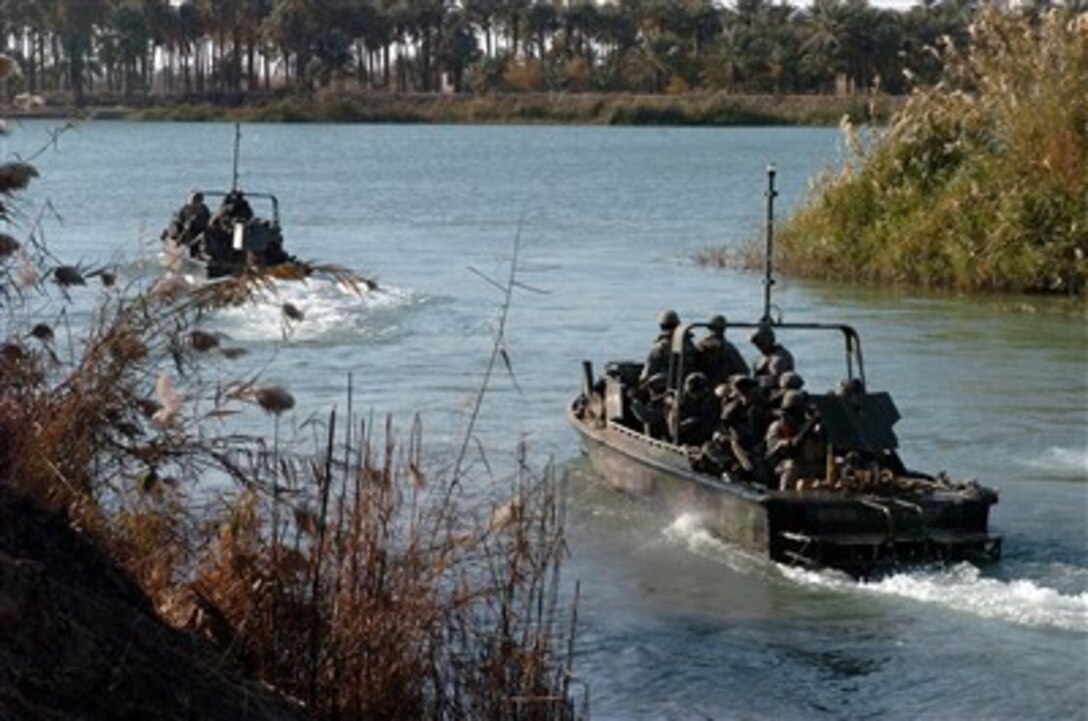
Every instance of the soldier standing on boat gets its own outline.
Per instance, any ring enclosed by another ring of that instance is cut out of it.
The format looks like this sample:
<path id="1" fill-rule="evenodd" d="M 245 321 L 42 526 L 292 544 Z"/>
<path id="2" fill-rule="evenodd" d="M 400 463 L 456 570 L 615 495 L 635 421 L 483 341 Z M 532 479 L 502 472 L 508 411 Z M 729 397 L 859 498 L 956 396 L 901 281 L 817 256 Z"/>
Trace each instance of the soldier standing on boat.
<path id="1" fill-rule="evenodd" d="M 683 382 L 682 378 L 669 377 L 669 374 L 677 373 L 672 364 L 672 342 L 674 331 L 682 324 L 676 311 L 669 309 L 662 312 L 659 316 L 659 334 L 655 339 L 639 378 L 641 384 L 649 378 L 659 373 L 665 373 L 670 381 L 669 388 L 676 388 Z M 683 351 L 685 376 L 696 369 L 696 350 L 689 334 L 685 334 Z"/>
<path id="2" fill-rule="evenodd" d="M 190 243 L 198 237 L 208 226 L 210 219 L 210 211 L 205 203 L 203 194 L 198 191 L 192 194 L 188 203 L 182 209 L 183 236 L 186 243 Z"/>
<path id="3" fill-rule="evenodd" d="M 738 349 L 725 338 L 726 320 L 723 315 L 714 315 L 708 322 L 708 334 L 699 340 L 696 346 L 698 367 L 707 378 L 709 387 L 713 389 L 729 380 L 732 375 L 748 375 L 748 367 Z"/>
<path id="4" fill-rule="evenodd" d="M 175 214 L 168 229 L 163 234 L 163 240 L 172 237 L 179 246 L 189 246 L 191 254 L 197 254 L 197 249 L 195 243 L 203 232 L 207 229 L 210 217 L 210 212 L 204 202 L 204 196 L 200 191 L 194 191 L 188 201 Z"/>
<path id="5" fill-rule="evenodd" d="M 763 323 L 751 334 L 750 339 L 760 352 L 761 356 L 754 365 L 752 374 L 758 378 L 768 377 L 774 380 L 770 385 L 777 385 L 779 377 L 786 372 L 794 370 L 794 360 L 792 354 L 783 346 L 776 342 L 775 334 L 769 325 Z"/>

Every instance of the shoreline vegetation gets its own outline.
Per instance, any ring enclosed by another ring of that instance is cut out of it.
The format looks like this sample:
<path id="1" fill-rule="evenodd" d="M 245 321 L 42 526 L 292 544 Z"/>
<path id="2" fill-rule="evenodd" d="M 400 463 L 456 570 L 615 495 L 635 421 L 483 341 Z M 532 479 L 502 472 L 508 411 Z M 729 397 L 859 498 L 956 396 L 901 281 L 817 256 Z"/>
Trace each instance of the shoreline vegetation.
<path id="1" fill-rule="evenodd" d="M 843 129 L 851 155 L 841 170 L 826 172 L 816 180 L 806 204 L 776 233 L 776 266 L 786 273 L 809 278 L 957 292 L 1054 297 L 1056 307 L 1088 315 L 1083 303 L 1088 277 L 1088 14 L 1056 10 L 1041 16 L 984 10 L 978 14 L 966 49 L 946 51 L 943 78 L 934 87 L 914 93 L 886 127 L 863 132 L 846 122 Z M 745 265 L 752 250 L 711 249 L 697 253 L 696 262 L 714 266 Z"/>
<path id="2" fill-rule="evenodd" d="M 680 95 L 658 95 L 615 93 L 508 93 L 484 95 L 460 94 L 400 94 L 349 89 L 327 89 L 309 93 L 242 94 L 211 101 L 198 98 L 153 97 L 136 104 L 125 104 L 121 97 L 91 96 L 83 109 L 64 104 L 62 97 L 45 105 L 8 112 L 10 119 L 84 119 L 193 122 L 218 121 L 257 122 L 406 123 L 433 124 L 549 124 L 627 126 L 712 126 L 837 125 L 846 117 L 852 122 L 883 124 L 906 102 L 907 97 L 882 94 L 820 95 L 739 95 L 727 93 L 691 93 Z"/>

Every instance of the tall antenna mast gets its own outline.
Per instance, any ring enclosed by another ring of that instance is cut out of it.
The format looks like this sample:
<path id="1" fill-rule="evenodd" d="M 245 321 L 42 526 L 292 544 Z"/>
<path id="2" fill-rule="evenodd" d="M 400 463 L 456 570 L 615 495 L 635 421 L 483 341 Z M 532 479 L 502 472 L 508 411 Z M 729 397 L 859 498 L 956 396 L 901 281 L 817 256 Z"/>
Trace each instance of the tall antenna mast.
<path id="1" fill-rule="evenodd" d="M 761 322 L 771 324 L 771 289 L 774 284 L 773 271 L 773 214 L 774 200 L 778 194 L 775 188 L 775 181 L 776 169 L 774 163 L 767 166 L 768 188 L 766 192 L 767 204 L 765 274 L 764 283 L 764 309 Z"/>
<path id="2" fill-rule="evenodd" d="M 232 192 L 237 190 L 238 176 L 238 167 L 240 144 L 240 124 L 235 122 L 235 134 L 233 152 L 233 156 L 232 179 L 230 188 Z"/>

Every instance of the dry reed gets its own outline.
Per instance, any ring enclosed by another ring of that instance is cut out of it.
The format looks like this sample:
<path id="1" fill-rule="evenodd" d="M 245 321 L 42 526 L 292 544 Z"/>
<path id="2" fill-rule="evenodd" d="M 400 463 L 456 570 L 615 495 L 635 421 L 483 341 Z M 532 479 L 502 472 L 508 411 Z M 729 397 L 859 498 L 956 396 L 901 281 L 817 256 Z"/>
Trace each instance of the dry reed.
<path id="1" fill-rule="evenodd" d="M 111 288 L 84 336 L 74 337 L 64 318 L 36 319 L 38 295 L 11 290 L 20 271 L 12 258 L 0 258 L 4 302 L 21 309 L 7 314 L 0 368 L 0 483 L 65 515 L 74 526 L 106 548 L 131 573 L 166 618 L 210 639 L 224 655 L 290 698 L 312 719 L 427 718 L 565 719 L 578 716 L 571 694 L 574 622 L 571 607 L 560 601 L 563 504 L 553 467 L 535 473 L 521 447 L 504 492 L 483 507 L 462 497 L 463 473 L 430 473 L 424 460 L 419 422 L 401 442 L 390 420 L 381 432 L 353 417 L 330 414 L 321 448 L 302 454 L 280 437 L 280 418 L 295 406 L 288 389 L 245 382 L 204 384 L 201 369 L 236 355 L 197 324 L 218 306 L 247 302 L 269 286 L 269 275 L 255 274 L 195 288 L 160 280 L 146 288 Z M 242 411 L 252 401 L 274 415 L 275 437 L 271 449 L 259 438 L 209 433 L 208 423 Z M 35 267 L 56 266 L 39 235 L 27 239 Z M 372 282 L 326 266 L 320 270 L 353 287 L 369 288 Z M 234 481 L 218 497 L 200 484 L 211 474 Z M 41 271 L 33 286 L 48 294 Z"/>

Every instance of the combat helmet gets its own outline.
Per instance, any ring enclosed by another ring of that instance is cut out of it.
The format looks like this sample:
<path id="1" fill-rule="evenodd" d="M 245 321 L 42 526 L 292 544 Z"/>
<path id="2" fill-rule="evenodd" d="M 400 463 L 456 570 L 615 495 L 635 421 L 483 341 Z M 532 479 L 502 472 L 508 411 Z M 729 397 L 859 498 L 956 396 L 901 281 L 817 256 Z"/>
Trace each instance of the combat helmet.
<path id="1" fill-rule="evenodd" d="M 761 324 L 750 336 L 750 341 L 760 349 L 772 347 L 775 343 L 775 334 L 769 325 Z"/>
<path id="2" fill-rule="evenodd" d="M 702 372 L 694 372 L 686 377 L 684 384 L 684 389 L 686 394 L 700 395 L 706 391 L 707 385 L 707 378 Z"/>
<path id="3" fill-rule="evenodd" d="M 672 330 L 680 325 L 680 319 L 676 311 L 671 309 L 668 309 L 661 312 L 659 316 L 659 325 L 662 330 Z"/>
<path id="4" fill-rule="evenodd" d="M 727 324 L 726 318 L 723 315 L 717 314 L 710 318 L 707 324 L 709 329 L 719 331 L 724 331 Z"/>
<path id="5" fill-rule="evenodd" d="M 800 389 L 805 385 L 802 376 L 794 371 L 785 371 L 779 378 L 778 385 L 781 390 L 796 390 Z"/>
<path id="6" fill-rule="evenodd" d="M 782 412 L 803 408 L 808 404 L 808 394 L 800 390 L 789 390 L 783 396 L 781 406 Z"/>

